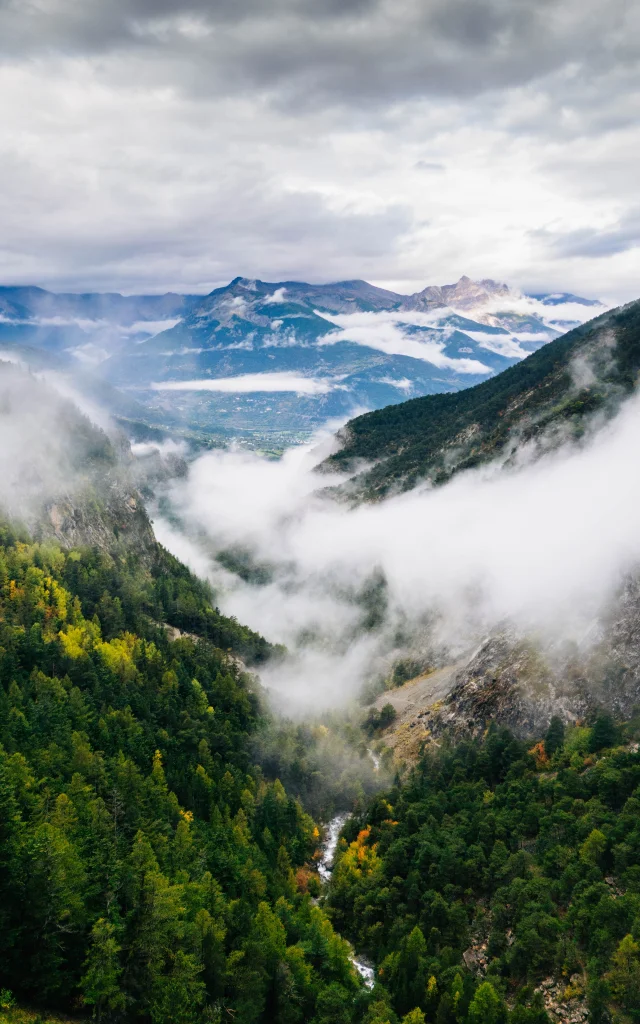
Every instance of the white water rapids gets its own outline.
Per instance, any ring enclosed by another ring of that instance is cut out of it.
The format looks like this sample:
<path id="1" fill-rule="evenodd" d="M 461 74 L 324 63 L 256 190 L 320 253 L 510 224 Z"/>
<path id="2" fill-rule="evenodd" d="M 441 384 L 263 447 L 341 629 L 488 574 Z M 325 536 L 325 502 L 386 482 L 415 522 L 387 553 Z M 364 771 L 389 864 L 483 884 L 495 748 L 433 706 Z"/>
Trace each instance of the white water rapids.
<path id="1" fill-rule="evenodd" d="M 338 842 L 339 835 L 350 815 L 343 813 L 336 816 L 329 822 L 326 828 L 326 835 L 322 845 L 322 855 L 318 863 L 318 872 L 324 883 L 326 883 L 330 880 Z"/>

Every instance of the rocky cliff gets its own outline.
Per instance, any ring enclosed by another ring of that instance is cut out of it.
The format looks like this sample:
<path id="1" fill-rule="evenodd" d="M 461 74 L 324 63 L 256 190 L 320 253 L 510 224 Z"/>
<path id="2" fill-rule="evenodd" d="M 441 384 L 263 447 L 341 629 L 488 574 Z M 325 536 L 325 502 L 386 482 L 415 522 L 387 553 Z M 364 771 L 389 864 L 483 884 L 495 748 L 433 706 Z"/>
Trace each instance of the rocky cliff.
<path id="1" fill-rule="evenodd" d="M 455 663 L 411 680 L 397 690 L 387 691 L 376 700 L 377 709 L 390 702 L 397 715 L 385 738 L 388 745 L 395 747 L 401 760 L 414 758 L 423 742 L 440 742 L 443 737 L 480 737 L 491 723 L 506 726 L 516 735 L 524 739 L 545 734 L 553 715 L 570 724 L 590 721 L 603 710 L 620 720 L 629 720 L 640 708 L 640 573 L 629 574 L 607 611 L 593 625 L 581 644 L 525 634 L 513 628 L 498 629 Z"/>

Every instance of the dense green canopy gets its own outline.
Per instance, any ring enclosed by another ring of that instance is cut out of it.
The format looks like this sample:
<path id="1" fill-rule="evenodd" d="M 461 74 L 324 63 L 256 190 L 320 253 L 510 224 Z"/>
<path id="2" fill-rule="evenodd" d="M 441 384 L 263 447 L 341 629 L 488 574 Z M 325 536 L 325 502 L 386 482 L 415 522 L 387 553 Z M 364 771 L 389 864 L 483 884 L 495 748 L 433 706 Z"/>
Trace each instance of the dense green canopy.
<path id="1" fill-rule="evenodd" d="M 153 568 L 140 566 L 133 555 L 111 555 L 95 550 L 62 552 L 55 544 L 35 545 L 4 527 L 0 534 L 0 989 L 8 987 L 19 1000 L 46 1007 L 95 1012 L 97 1018 L 141 1019 L 163 1024 L 201 1020 L 333 1024 L 332 1004 L 339 1003 L 348 1023 L 358 1019 L 362 985 L 349 960 L 349 949 L 307 892 L 315 877 L 302 867 L 318 845 L 315 825 L 277 781 L 267 782 L 249 757 L 248 738 L 258 727 L 261 712 L 250 682 L 225 649 L 255 660 L 269 653 L 265 641 L 212 609 L 205 589 L 176 561 L 161 553 Z M 162 621 L 200 633 L 214 642 L 184 636 L 171 642 Z"/>
<path id="2" fill-rule="evenodd" d="M 634 744 L 603 750 L 603 741 L 620 742 L 619 732 L 605 715 L 590 728 L 576 727 L 564 737 L 556 722 L 548 735 L 553 757 L 541 742 L 529 749 L 504 730 L 491 729 L 483 743 L 463 743 L 451 749 L 428 749 L 406 783 L 375 799 L 364 814 L 349 822 L 329 893 L 332 918 L 337 928 L 373 959 L 394 1012 L 400 1016 L 417 1008 L 436 1024 L 505 1022 L 509 1004 L 512 1024 L 538 1024 L 546 1019 L 541 998 L 533 990 L 543 979 L 561 979 L 561 1004 L 568 1017 L 588 998 L 594 1024 L 609 1020 L 607 1006 L 623 1020 L 640 1020 L 640 756 Z"/>

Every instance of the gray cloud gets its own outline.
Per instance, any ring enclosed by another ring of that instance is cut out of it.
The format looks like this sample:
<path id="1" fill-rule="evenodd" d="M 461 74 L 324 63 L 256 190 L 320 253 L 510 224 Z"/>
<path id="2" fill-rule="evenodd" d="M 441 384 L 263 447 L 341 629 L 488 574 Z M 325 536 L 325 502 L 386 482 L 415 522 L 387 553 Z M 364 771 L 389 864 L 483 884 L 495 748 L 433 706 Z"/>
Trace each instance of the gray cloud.
<path id="1" fill-rule="evenodd" d="M 64 190 L 53 207 L 45 203 L 38 219 L 30 215 L 34 192 L 41 183 L 32 179 L 17 205 L 15 199 L 22 191 L 19 181 L 4 179 L 4 189 L 15 197 L 5 223 L 5 235 L 13 229 L 13 251 L 5 249 L 0 238 L 0 266 L 15 260 L 16 240 L 30 260 L 22 274 L 53 287 L 74 287 L 79 269 L 99 289 L 125 288 L 130 291 L 153 288 L 160 280 L 185 290 L 195 285 L 202 288 L 239 274 L 251 277 L 264 276 L 266 267 L 275 279 L 292 276 L 292 254 L 296 252 L 294 277 L 316 277 L 319 265 L 330 265 L 334 276 L 350 278 L 355 260 L 364 274 L 375 274 L 381 258 L 392 262 L 413 220 L 410 206 L 395 202 L 374 210 L 361 210 L 343 205 L 334 210 L 320 193 L 309 190 L 288 191 L 276 180 L 264 181 L 264 168 L 250 163 L 234 167 L 233 180 L 210 180 L 204 188 L 178 169 L 164 182 L 151 168 L 144 195 L 130 189 L 130 168 L 113 177 L 112 192 L 96 207 L 96 194 L 81 183 L 74 193 Z"/>
<path id="2" fill-rule="evenodd" d="M 547 229 L 542 229 L 533 233 L 539 239 L 558 257 L 576 257 L 600 259 L 631 250 L 640 246 L 640 210 L 636 209 L 631 211 L 613 227 L 601 229 L 590 227 L 583 227 L 570 232 L 555 234 Z"/>
<path id="3" fill-rule="evenodd" d="M 273 0 L 266 6 L 256 0 L 219 0 L 213 5 L 205 0 L 191 0 L 185 5 L 172 0 L 120 0 L 107 4 L 94 0 L 46 0 L 38 5 L 5 0 L 0 6 L 0 43 L 7 57 L 60 53 L 78 55 L 139 51 L 146 63 L 145 73 L 158 75 L 169 70 L 172 83 L 205 94 L 264 89 L 280 102 L 304 106 L 334 101 L 393 102 L 425 95 L 467 96 L 490 89 L 521 85 L 573 62 L 578 67 L 587 63 L 591 73 L 638 59 L 638 45 L 633 40 L 630 5 L 623 0 L 610 0 L 604 17 L 598 0 L 381 0 Z"/>
<path id="4" fill-rule="evenodd" d="M 0 280 L 78 289 L 202 290 L 240 274 L 270 279 L 363 277 L 407 291 L 461 276 L 508 278 L 514 285 L 630 298 L 638 285 L 625 238 L 612 228 L 606 260 L 583 226 L 620 221 L 623 235 L 637 201 L 634 156 L 639 143 L 637 102 L 640 6 L 619 0 L 512 0 L 270 0 L 112 0 L 0 0 Z M 576 259 L 575 246 L 592 260 Z"/>

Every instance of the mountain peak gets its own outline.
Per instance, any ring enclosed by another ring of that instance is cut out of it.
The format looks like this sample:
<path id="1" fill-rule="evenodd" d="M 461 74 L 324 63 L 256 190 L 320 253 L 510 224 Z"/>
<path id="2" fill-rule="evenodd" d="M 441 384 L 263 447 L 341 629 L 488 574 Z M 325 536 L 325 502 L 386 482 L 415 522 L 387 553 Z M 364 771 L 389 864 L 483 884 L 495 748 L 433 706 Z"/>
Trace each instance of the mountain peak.
<path id="1" fill-rule="evenodd" d="M 507 296 L 513 293 L 506 284 L 489 279 L 474 281 L 468 275 L 463 275 L 456 283 L 440 286 L 428 286 L 421 291 L 410 296 L 403 300 L 401 309 L 426 310 L 452 305 L 461 309 L 472 308 L 486 301 L 496 295 Z"/>

